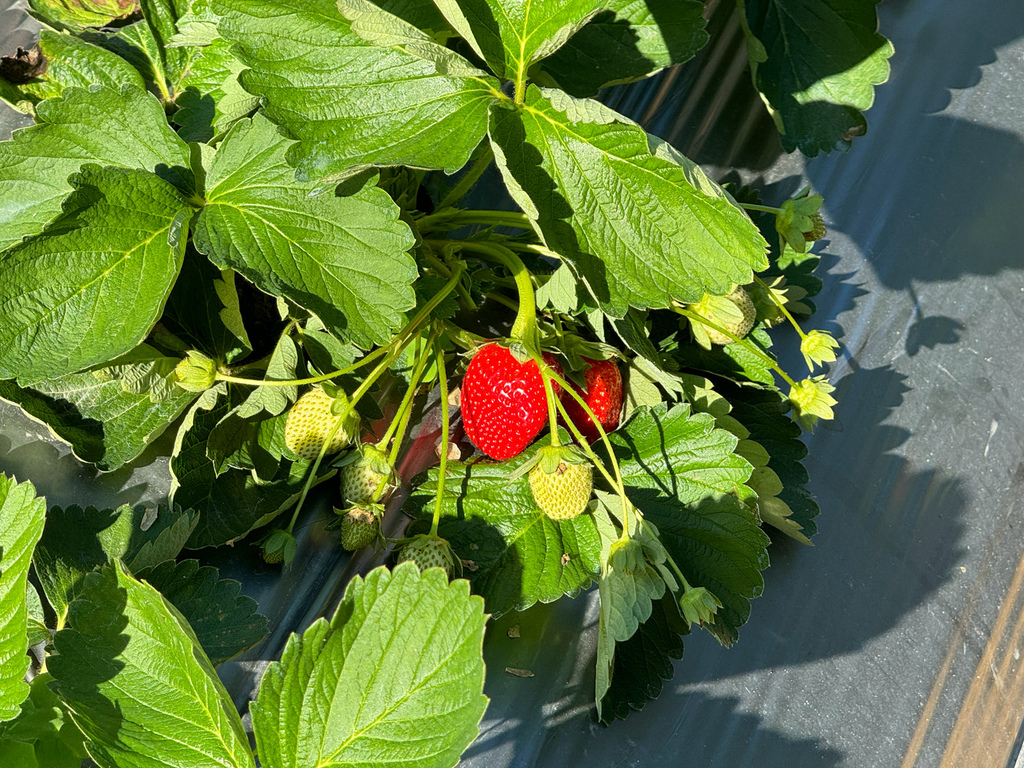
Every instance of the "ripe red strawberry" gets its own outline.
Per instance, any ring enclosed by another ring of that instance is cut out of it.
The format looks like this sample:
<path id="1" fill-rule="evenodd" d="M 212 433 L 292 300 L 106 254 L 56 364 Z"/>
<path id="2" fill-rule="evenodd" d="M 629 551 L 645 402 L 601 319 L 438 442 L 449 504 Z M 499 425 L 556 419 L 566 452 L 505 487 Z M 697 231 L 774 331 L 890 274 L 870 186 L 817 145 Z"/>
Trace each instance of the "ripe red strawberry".
<path id="1" fill-rule="evenodd" d="M 531 359 L 520 363 L 508 348 L 492 342 L 480 349 L 470 362 L 463 380 L 461 395 L 461 408 L 466 434 L 475 445 L 491 458 L 501 461 L 511 458 L 522 452 L 543 428 L 547 420 L 548 411 L 542 377 L 536 363 Z M 561 366 L 553 356 L 544 353 L 544 361 L 561 375 Z M 553 382 L 553 395 L 559 397 L 561 388 Z"/>
<path id="2" fill-rule="evenodd" d="M 570 382 L 574 390 L 581 395 L 606 432 L 610 432 L 618 426 L 623 400 L 623 386 L 620 371 L 613 360 L 596 361 L 584 357 L 589 366 L 585 372 L 586 389 L 582 389 L 574 383 Z M 566 393 L 561 399 L 572 422 L 590 443 L 597 441 L 600 435 L 596 426 L 579 403 Z"/>

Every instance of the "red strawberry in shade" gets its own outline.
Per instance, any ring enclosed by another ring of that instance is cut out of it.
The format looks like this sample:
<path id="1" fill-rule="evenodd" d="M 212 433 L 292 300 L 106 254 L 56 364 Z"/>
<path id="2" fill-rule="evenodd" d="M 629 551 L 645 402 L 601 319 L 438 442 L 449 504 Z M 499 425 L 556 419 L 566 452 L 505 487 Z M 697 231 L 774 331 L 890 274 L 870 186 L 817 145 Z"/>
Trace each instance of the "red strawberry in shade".
<path id="1" fill-rule="evenodd" d="M 583 359 L 589 366 L 585 371 L 586 390 L 570 381 L 571 386 L 583 398 L 606 432 L 610 432 L 618 426 L 622 406 L 623 396 L 622 378 L 619 369 L 613 360 L 596 361 L 588 358 Z M 581 405 L 569 395 L 565 395 L 561 400 L 572 422 L 591 444 L 600 438 L 598 429 Z"/>
<path id="2" fill-rule="evenodd" d="M 481 348 L 470 362 L 463 380 L 461 394 L 461 408 L 465 431 L 473 444 L 493 459 L 501 461 L 514 457 L 523 451 L 543 428 L 548 420 L 548 410 L 542 376 L 536 363 L 531 358 L 521 363 L 507 348 L 495 343 L 490 343 Z M 556 358 L 548 354 L 543 354 L 544 361 L 561 376 L 561 367 Z M 553 395 L 559 397 L 561 388 L 552 381 Z"/>

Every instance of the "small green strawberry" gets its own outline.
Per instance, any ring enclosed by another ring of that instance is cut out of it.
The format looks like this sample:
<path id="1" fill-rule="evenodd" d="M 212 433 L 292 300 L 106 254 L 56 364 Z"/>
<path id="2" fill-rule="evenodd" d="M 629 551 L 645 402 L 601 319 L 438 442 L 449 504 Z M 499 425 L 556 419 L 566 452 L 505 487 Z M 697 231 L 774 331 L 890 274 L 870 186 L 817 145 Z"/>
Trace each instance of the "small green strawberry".
<path id="1" fill-rule="evenodd" d="M 534 457 L 513 474 L 513 478 L 521 476 L 525 470 L 529 472 L 529 483 L 536 503 L 548 518 L 556 521 L 572 519 L 584 512 L 591 498 L 593 486 L 593 466 L 585 455 L 575 446 L 544 446 L 539 449 Z"/>
<path id="2" fill-rule="evenodd" d="M 279 529 L 273 531 L 263 539 L 261 550 L 262 559 L 269 564 L 283 563 L 287 566 L 293 558 L 296 550 L 296 541 L 293 535 L 285 530 Z"/>
<path id="3" fill-rule="evenodd" d="M 379 519 L 383 513 L 383 506 L 376 504 L 357 504 L 344 514 L 341 520 L 340 533 L 341 544 L 344 549 L 354 552 L 373 543 L 379 538 L 381 531 Z"/>
<path id="4" fill-rule="evenodd" d="M 732 290 L 723 296 L 705 294 L 700 301 L 690 306 L 691 311 L 728 331 L 734 337 L 741 338 L 751 331 L 756 318 L 756 309 L 749 295 L 741 286 L 735 286 Z M 733 343 L 733 338 L 702 323 L 690 321 L 696 342 L 708 350 L 712 344 L 723 345 Z"/>
<path id="5" fill-rule="evenodd" d="M 371 443 L 364 443 L 336 463 L 340 468 L 340 482 L 342 495 L 351 504 L 361 504 L 378 502 L 398 486 L 397 476 L 388 459 L 388 454 Z"/>
<path id="6" fill-rule="evenodd" d="M 420 534 L 409 539 L 399 551 L 397 562 L 414 562 L 422 572 L 433 567 L 441 567 L 450 578 L 453 574 L 457 566 L 461 572 L 461 563 L 446 540 L 432 534 Z"/>
<path id="7" fill-rule="evenodd" d="M 333 397 L 320 387 L 315 387 L 299 398 L 288 413 L 285 425 L 285 442 L 287 447 L 300 458 L 310 461 L 317 458 L 325 442 L 333 432 L 326 450 L 327 455 L 334 454 L 351 441 L 358 429 L 359 417 L 355 410 L 348 410 L 348 399 L 341 390 Z M 335 431 L 336 418 L 345 410 L 349 411 L 340 427 Z"/>

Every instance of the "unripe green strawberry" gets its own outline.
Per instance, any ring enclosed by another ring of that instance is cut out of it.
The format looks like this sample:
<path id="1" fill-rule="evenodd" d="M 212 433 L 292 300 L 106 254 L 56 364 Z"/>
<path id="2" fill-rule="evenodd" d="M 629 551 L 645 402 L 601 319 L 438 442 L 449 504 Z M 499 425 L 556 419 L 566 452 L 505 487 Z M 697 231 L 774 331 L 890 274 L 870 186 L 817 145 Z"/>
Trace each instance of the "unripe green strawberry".
<path id="1" fill-rule="evenodd" d="M 293 558 L 296 550 L 296 541 L 294 537 L 289 531 L 279 529 L 272 532 L 262 541 L 261 554 L 265 562 L 269 564 L 277 564 L 283 562 L 287 566 Z"/>
<path id="2" fill-rule="evenodd" d="M 593 485 L 593 466 L 579 450 L 570 446 L 546 446 L 539 449 L 536 457 L 525 466 L 530 466 L 528 479 L 535 500 L 539 508 L 552 520 L 574 519 L 586 509 L 591 497 Z"/>
<path id="3" fill-rule="evenodd" d="M 341 543 L 344 549 L 354 552 L 367 546 L 374 542 L 380 534 L 379 511 L 379 505 L 365 505 L 357 504 L 342 517 L 340 532 Z"/>
<path id="4" fill-rule="evenodd" d="M 804 239 L 808 242 L 813 242 L 821 239 L 826 234 L 827 230 L 822 217 L 818 210 L 809 215 L 811 222 L 811 230 L 802 232 Z"/>
<path id="5" fill-rule="evenodd" d="M 338 461 L 337 466 L 341 466 L 340 475 L 341 490 L 345 499 L 352 504 L 376 503 L 397 486 L 397 477 L 389 461 L 386 453 L 370 443 L 364 443 L 349 455 Z"/>
<path id="6" fill-rule="evenodd" d="M 336 411 L 345 406 L 342 393 L 338 398 L 331 397 L 321 387 L 315 387 L 301 396 L 288 413 L 285 426 L 285 441 L 287 448 L 304 460 L 315 460 L 329 436 L 334 431 L 326 450 L 326 455 L 336 453 L 350 441 L 358 428 L 359 418 L 354 409 L 350 411 L 339 428 L 334 432 L 337 415 L 331 410 L 334 405 Z"/>
<path id="7" fill-rule="evenodd" d="M 756 309 L 750 297 L 741 286 L 737 286 L 723 296 L 706 295 L 690 308 L 696 313 L 728 331 L 737 338 L 741 338 L 751 331 L 756 318 Z M 694 328 L 696 338 L 701 341 L 700 335 L 705 335 L 711 344 L 725 345 L 733 342 L 733 338 L 701 323 L 699 328 Z"/>
<path id="8" fill-rule="evenodd" d="M 397 559 L 397 563 L 410 562 L 415 563 L 421 572 L 434 567 L 442 568 L 449 577 L 453 574 L 456 556 L 446 540 L 429 534 L 422 534 L 414 537 L 405 544 L 400 551 Z"/>

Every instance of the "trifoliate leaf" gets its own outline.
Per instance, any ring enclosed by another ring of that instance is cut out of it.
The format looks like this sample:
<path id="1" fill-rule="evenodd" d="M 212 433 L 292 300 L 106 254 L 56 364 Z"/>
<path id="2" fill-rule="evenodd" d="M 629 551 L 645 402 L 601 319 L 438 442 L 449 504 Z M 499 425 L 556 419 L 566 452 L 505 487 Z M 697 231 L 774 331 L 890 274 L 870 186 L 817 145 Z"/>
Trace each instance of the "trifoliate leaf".
<path id="1" fill-rule="evenodd" d="M 515 0 L 436 0 L 436 5 L 455 29 L 498 76 L 525 85 L 527 71 L 532 64 L 554 53 L 605 5 L 605 0 L 535 0 L 526 4 Z"/>
<path id="2" fill-rule="evenodd" d="M 384 191 L 370 185 L 342 198 L 328 192 L 311 196 L 313 185 L 297 183 L 284 155 L 293 142 L 281 136 L 270 122 L 258 115 L 251 121 L 240 121 L 220 145 L 207 174 L 206 204 L 196 222 L 195 245 L 220 267 L 234 269 L 268 293 L 286 298 L 318 315 L 332 333 L 365 347 L 386 343 L 414 303 L 412 284 L 417 275 L 414 259 L 406 252 L 414 243 L 409 226 L 399 220 L 399 210 Z"/>
<path id="3" fill-rule="evenodd" d="M 447 49 L 436 45 L 424 52 L 425 42 L 413 53 L 400 46 L 383 47 L 369 43 L 355 33 L 332 0 L 269 0 L 256 6 L 244 0 L 215 0 L 213 10 L 222 15 L 221 34 L 236 46 L 234 50 L 249 69 L 239 77 L 246 90 L 264 100 L 265 114 L 300 142 L 289 150 L 288 161 L 297 167 L 300 178 L 315 179 L 365 165 L 387 166 L 398 165 L 456 171 L 464 165 L 486 132 L 487 107 L 498 95 L 496 82 Z"/>
<path id="4" fill-rule="evenodd" d="M 529 88 L 524 107 L 512 108 L 496 105 L 492 108 L 489 133 L 499 168 L 514 199 L 535 223 L 546 245 L 568 261 L 607 313 L 621 318 L 630 306 L 640 309 L 669 306 L 673 301 L 694 302 L 705 293 L 725 293 L 733 284 L 750 282 L 752 269 L 767 268 L 766 243 L 752 223 L 696 165 L 656 141 L 636 125 L 596 102 L 573 99 L 560 92 Z"/>
<path id="5" fill-rule="evenodd" d="M 18 378 L 23 385 L 65 375 L 123 354 L 142 341 L 159 318 L 182 262 L 191 208 L 173 186 L 147 171 L 87 165 L 72 179 L 76 190 L 66 201 L 63 214 L 41 234 L 0 254 L 0 269 L 6 278 L 0 284 L 0 378 Z"/>
<path id="6" fill-rule="evenodd" d="M 809 369 L 813 371 L 816 366 L 828 362 L 834 362 L 836 358 L 835 349 L 839 348 L 839 343 L 827 333 L 819 330 L 810 330 L 801 341 L 800 348 Z"/>
<path id="7" fill-rule="evenodd" d="M 56 612 L 59 626 L 64 624 L 69 606 L 82 590 L 86 574 L 105 564 L 112 558 L 120 558 L 132 572 L 176 558 L 199 521 L 196 512 L 162 507 L 154 509 L 124 505 L 114 510 L 72 505 L 66 508 L 52 507 L 47 514 L 47 523 L 33 560 L 40 583 L 49 602 Z"/>
<path id="8" fill-rule="evenodd" d="M 44 29 L 40 31 L 39 50 L 46 60 L 45 72 L 23 84 L 14 84 L 0 78 L 0 97 L 17 109 L 30 109 L 41 100 L 60 96 L 64 89 L 72 86 L 84 88 L 95 85 L 108 86 L 117 90 L 124 86 L 131 86 L 144 90 L 145 84 L 137 70 L 126 61 L 110 51 L 74 36 Z"/>
<path id="9" fill-rule="evenodd" d="M 819 419 L 831 420 L 835 417 L 832 408 L 837 402 L 830 394 L 835 388 L 829 384 L 826 376 L 819 376 L 805 379 L 797 382 L 790 387 L 789 398 L 792 405 L 792 418 L 800 424 L 806 431 L 812 431 Z"/>
<path id="10" fill-rule="evenodd" d="M 484 674 L 482 643 L 486 618 L 481 599 L 471 596 L 464 580 L 449 583 L 439 568 L 422 573 L 411 563 L 398 566 L 392 574 L 383 566 L 372 571 L 364 579 L 353 577 L 330 624 L 320 618 L 302 636 L 291 635 L 280 662 L 272 663 L 264 675 L 257 700 L 250 707 L 259 755 L 265 768 L 300 768 L 304 766 L 379 765 L 389 764 L 417 768 L 454 765 L 465 748 L 474 740 L 488 700 L 482 693 Z"/>
<path id="11" fill-rule="evenodd" d="M 738 4 L 738 12 L 743 14 L 755 84 L 772 111 L 782 136 L 783 146 L 788 152 L 798 148 L 812 158 L 820 151 L 849 148 L 852 138 L 866 133 L 866 121 L 860 111 L 872 106 L 875 86 L 885 82 L 889 75 L 888 59 L 894 52 L 890 42 L 877 33 L 876 0 L 745 0 Z"/>
<path id="12" fill-rule="evenodd" d="M 134 571 L 135 576 L 157 589 L 186 619 L 211 663 L 217 665 L 237 656 L 266 637 L 268 622 L 266 617 L 258 613 L 256 600 L 240 594 L 241 583 L 230 579 L 219 579 L 219 571 L 211 566 L 200 566 L 198 560 L 184 560 L 179 562 L 165 561 L 151 568 Z"/>
<path id="13" fill-rule="evenodd" d="M 537 507 L 526 476 L 510 481 L 509 476 L 533 454 L 528 450 L 515 459 L 501 464 L 449 462 L 442 499 L 440 535 L 449 541 L 460 558 L 473 564 L 466 573 L 476 593 L 484 597 L 488 612 L 496 617 L 511 610 L 524 610 L 537 602 L 552 602 L 564 595 L 574 596 L 587 587 L 598 573 L 601 542 L 593 518 L 585 513 L 571 520 L 553 521 Z M 417 489 L 405 507 L 408 512 L 427 519 L 432 515 L 437 486 L 437 471 L 432 469 L 426 482 Z"/>
<path id="14" fill-rule="evenodd" d="M 703 4 L 697 0 L 609 0 L 602 11 L 580 30 L 561 48 L 534 68 L 541 81 L 548 81 L 578 98 L 593 96 L 603 87 L 630 82 L 651 76 L 666 67 L 688 61 L 708 40 L 703 15 Z"/>
<path id="15" fill-rule="evenodd" d="M 33 419 L 46 425 L 54 437 L 70 445 L 75 455 L 83 461 L 93 463 L 102 471 L 111 471 L 131 461 L 146 449 L 188 406 L 195 398 L 194 394 L 179 389 L 177 396 L 158 403 L 152 402 L 148 394 L 133 394 L 125 390 L 117 379 L 98 379 L 91 371 L 53 378 L 36 384 L 32 389 L 18 387 L 13 381 L 0 381 L 0 399 L 19 406 Z"/>
<path id="16" fill-rule="evenodd" d="M 27 577 L 34 549 L 42 533 L 46 511 L 45 499 L 36 497 L 35 488 L 30 482 L 18 483 L 4 474 L 0 474 L 0 614 L 3 618 L 4 631 L 0 637 L 0 721 L 12 719 L 18 714 L 20 705 L 29 694 L 29 686 L 22 681 L 29 666 L 28 649 L 28 615 L 26 599 Z"/>
<path id="17" fill-rule="evenodd" d="M 101 766 L 216 765 L 228 768 L 251 768 L 255 765 L 241 721 L 227 692 L 184 619 L 152 587 L 134 579 L 118 561 L 87 576 L 81 596 L 70 606 L 69 627 L 58 632 L 54 640 L 56 652 L 47 661 L 58 695 L 68 706 L 75 722 L 86 735 L 89 753 Z"/>
<path id="18" fill-rule="evenodd" d="M 61 211 L 61 203 L 73 190 L 67 179 L 86 162 L 146 169 L 156 172 L 183 190 L 195 185 L 189 167 L 189 149 L 168 126 L 163 107 L 152 95 L 138 88 L 117 89 L 102 87 L 97 89 L 67 88 L 61 97 L 40 104 L 36 114 L 38 124 L 15 132 L 11 141 L 0 143 L 0 197 L 10 202 L 0 213 L 0 250 L 5 250 L 26 236 L 36 234 Z"/>

